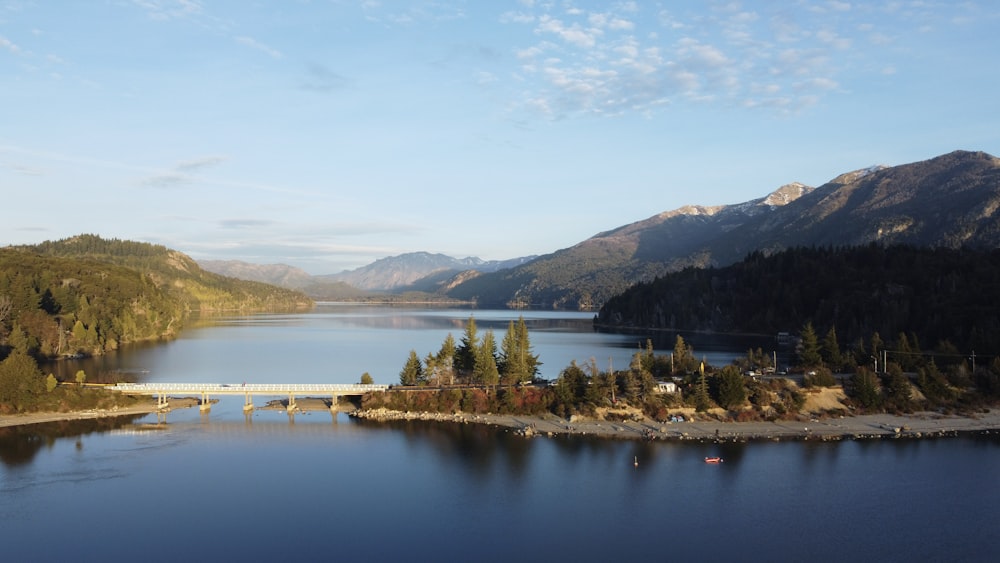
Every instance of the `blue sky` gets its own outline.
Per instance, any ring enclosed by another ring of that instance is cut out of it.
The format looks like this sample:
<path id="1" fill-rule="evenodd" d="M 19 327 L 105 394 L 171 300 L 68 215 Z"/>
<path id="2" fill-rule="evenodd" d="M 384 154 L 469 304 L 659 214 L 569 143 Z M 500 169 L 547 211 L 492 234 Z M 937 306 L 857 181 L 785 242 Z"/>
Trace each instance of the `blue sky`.
<path id="1" fill-rule="evenodd" d="M 901 165 L 961 149 L 1000 154 L 1000 4 L 990 1 L 651 2 L 384 0 L 244 1 L 180 0 L 0 1 L 0 244 L 36 243 L 85 233 L 162 244 L 199 258 L 292 264 L 316 275 L 354 269 L 380 258 L 419 250 L 496 260 L 552 252 L 613 228 L 688 204 L 715 205 L 748 201 L 795 180 L 817 186 L 845 172 L 876 164 Z"/>

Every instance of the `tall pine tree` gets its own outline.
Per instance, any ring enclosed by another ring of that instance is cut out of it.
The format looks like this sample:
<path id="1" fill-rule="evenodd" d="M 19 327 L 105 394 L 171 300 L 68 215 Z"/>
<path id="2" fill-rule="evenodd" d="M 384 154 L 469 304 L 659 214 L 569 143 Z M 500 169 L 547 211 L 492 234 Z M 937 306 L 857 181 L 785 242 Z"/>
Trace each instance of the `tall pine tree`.
<path id="1" fill-rule="evenodd" d="M 476 366 L 476 356 L 479 345 L 479 339 L 475 319 L 470 316 L 465 328 L 459 345 L 456 350 L 455 359 L 455 368 L 459 375 L 467 377 L 471 376 Z"/>

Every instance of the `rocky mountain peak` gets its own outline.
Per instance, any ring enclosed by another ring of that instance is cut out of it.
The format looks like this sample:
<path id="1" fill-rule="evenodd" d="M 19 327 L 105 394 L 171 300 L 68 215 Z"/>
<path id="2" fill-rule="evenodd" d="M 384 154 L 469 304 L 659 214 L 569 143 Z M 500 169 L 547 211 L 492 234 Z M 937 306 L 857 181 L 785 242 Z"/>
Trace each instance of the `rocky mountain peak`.
<path id="1" fill-rule="evenodd" d="M 763 199 L 761 203 L 768 206 L 773 207 L 783 206 L 797 199 L 803 195 L 815 189 L 799 182 L 793 182 L 784 185 L 772 192 Z"/>

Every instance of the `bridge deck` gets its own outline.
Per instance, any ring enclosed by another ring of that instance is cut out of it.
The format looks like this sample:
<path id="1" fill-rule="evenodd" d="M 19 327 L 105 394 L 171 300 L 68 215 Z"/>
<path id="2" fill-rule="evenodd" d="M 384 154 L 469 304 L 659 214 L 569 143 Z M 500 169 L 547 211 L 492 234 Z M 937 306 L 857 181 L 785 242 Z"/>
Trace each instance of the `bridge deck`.
<path id="1" fill-rule="evenodd" d="M 299 395 L 311 393 L 321 395 L 361 395 L 368 392 L 388 390 L 388 385 L 367 384 L 222 384 L 200 383 L 120 383 L 106 388 L 111 390 L 130 394 L 155 395 L 178 393 L 187 393 L 217 395 Z"/>

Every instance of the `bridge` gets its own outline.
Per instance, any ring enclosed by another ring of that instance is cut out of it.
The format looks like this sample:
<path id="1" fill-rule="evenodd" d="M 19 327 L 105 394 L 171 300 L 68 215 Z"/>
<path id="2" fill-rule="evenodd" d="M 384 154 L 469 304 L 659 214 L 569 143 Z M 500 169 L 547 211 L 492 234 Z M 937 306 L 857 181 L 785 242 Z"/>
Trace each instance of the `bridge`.
<path id="1" fill-rule="evenodd" d="M 388 389 L 388 385 L 368 384 L 218 384 L 204 383 L 119 383 L 105 388 L 127 394 L 157 396 L 157 408 L 162 410 L 169 408 L 169 395 L 201 395 L 200 410 L 209 411 L 211 403 L 210 397 L 214 395 L 245 395 L 244 412 L 253 411 L 252 396 L 288 396 L 287 412 L 292 412 L 296 409 L 295 396 L 328 396 L 332 397 L 331 410 L 335 410 L 340 396 L 360 396 L 369 392 L 381 392 Z"/>

